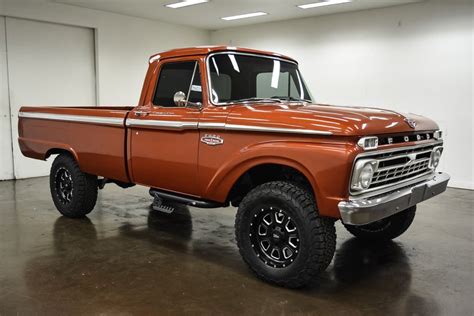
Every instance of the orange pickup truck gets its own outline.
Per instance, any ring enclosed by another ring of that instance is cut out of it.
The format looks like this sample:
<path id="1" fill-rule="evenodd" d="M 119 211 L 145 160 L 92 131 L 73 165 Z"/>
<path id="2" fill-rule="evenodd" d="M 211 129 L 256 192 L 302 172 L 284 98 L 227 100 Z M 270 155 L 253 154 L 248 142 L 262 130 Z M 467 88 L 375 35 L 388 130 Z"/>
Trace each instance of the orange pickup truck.
<path id="1" fill-rule="evenodd" d="M 52 198 L 57 209 L 65 216 L 81 217 L 92 211 L 96 202 L 98 190 L 110 182 L 126 187 L 136 184 L 148 186 L 154 199 L 152 207 L 160 211 L 173 212 L 171 201 L 198 207 L 211 208 L 232 205 L 238 207 L 236 219 L 236 239 L 243 259 L 259 278 L 282 286 L 299 287 L 306 284 L 329 265 L 334 255 L 336 240 L 335 221 L 340 219 L 349 232 L 362 239 L 386 240 L 398 237 L 409 227 L 415 216 L 416 204 L 445 191 L 449 178 L 447 174 L 436 171 L 443 149 L 442 135 L 436 123 L 425 117 L 373 108 L 333 106 L 315 103 L 294 59 L 276 53 L 231 47 L 219 46 L 180 49 L 164 52 L 151 57 L 138 105 L 134 107 L 21 107 L 19 114 L 19 144 L 24 156 L 45 160 L 52 155 L 57 155 L 51 168 L 50 183 Z"/>

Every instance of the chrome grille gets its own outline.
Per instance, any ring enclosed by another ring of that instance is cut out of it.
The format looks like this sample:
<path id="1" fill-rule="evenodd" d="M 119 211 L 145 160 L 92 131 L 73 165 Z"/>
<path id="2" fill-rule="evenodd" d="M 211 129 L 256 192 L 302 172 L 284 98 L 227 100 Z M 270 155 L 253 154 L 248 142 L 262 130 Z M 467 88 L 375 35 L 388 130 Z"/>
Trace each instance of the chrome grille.
<path id="1" fill-rule="evenodd" d="M 371 187 L 382 185 L 396 181 L 406 179 L 429 170 L 429 158 L 415 160 L 408 165 L 396 165 L 391 167 L 387 167 L 380 169 L 374 173 L 372 180 Z"/>
<path id="2" fill-rule="evenodd" d="M 368 159 L 366 158 L 377 160 L 377 168 L 374 173 L 370 186 L 363 192 L 354 192 L 357 194 L 376 190 L 386 186 L 394 185 L 402 182 L 411 180 L 416 178 L 434 172 L 430 167 L 430 159 L 433 148 L 440 145 L 440 143 L 434 143 L 426 145 L 399 149 L 385 152 L 378 152 L 364 154 L 361 158 Z"/>

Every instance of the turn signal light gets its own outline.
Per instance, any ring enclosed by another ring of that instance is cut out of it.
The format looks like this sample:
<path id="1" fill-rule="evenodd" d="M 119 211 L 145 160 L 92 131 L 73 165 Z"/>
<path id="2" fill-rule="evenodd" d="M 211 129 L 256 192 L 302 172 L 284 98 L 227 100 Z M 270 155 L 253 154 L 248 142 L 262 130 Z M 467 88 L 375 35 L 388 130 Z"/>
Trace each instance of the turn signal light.
<path id="1" fill-rule="evenodd" d="M 372 136 L 368 137 L 364 137 L 359 140 L 357 144 L 362 148 L 365 150 L 376 149 L 378 146 L 378 137 Z"/>
<path id="2" fill-rule="evenodd" d="M 434 132 L 433 137 L 434 139 L 438 140 L 442 139 L 442 131 L 440 130 L 438 130 Z"/>
<path id="3" fill-rule="evenodd" d="M 435 169 L 438 167 L 441 156 L 443 149 L 443 147 L 439 146 L 438 146 L 434 148 L 431 154 L 430 163 L 430 167 L 431 169 Z"/>

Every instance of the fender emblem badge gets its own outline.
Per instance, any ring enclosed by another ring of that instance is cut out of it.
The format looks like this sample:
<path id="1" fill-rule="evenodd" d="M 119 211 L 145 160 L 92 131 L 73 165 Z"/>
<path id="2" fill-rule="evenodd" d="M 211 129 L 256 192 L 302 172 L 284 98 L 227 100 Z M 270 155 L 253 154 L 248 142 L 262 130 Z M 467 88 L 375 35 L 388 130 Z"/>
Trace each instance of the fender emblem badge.
<path id="1" fill-rule="evenodd" d="M 412 128 L 414 129 L 416 127 L 417 123 L 415 120 L 407 118 L 405 118 L 406 123 Z"/>
<path id="2" fill-rule="evenodd" d="M 213 146 L 220 145 L 224 143 L 224 140 L 218 135 L 205 134 L 202 138 L 201 136 L 201 142 L 202 142 L 208 145 Z"/>

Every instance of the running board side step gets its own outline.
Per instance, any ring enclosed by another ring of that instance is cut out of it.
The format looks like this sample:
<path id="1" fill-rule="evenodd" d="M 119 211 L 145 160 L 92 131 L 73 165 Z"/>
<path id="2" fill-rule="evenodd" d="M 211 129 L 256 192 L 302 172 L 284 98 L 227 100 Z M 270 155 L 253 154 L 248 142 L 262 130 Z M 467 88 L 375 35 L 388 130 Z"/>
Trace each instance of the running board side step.
<path id="1" fill-rule="evenodd" d="M 198 199 L 194 197 L 178 194 L 157 189 L 151 188 L 149 191 L 150 195 L 156 199 L 157 197 L 161 199 L 166 202 L 167 201 L 171 201 L 195 207 L 202 208 L 217 208 L 227 206 L 222 203 L 205 200 Z"/>

